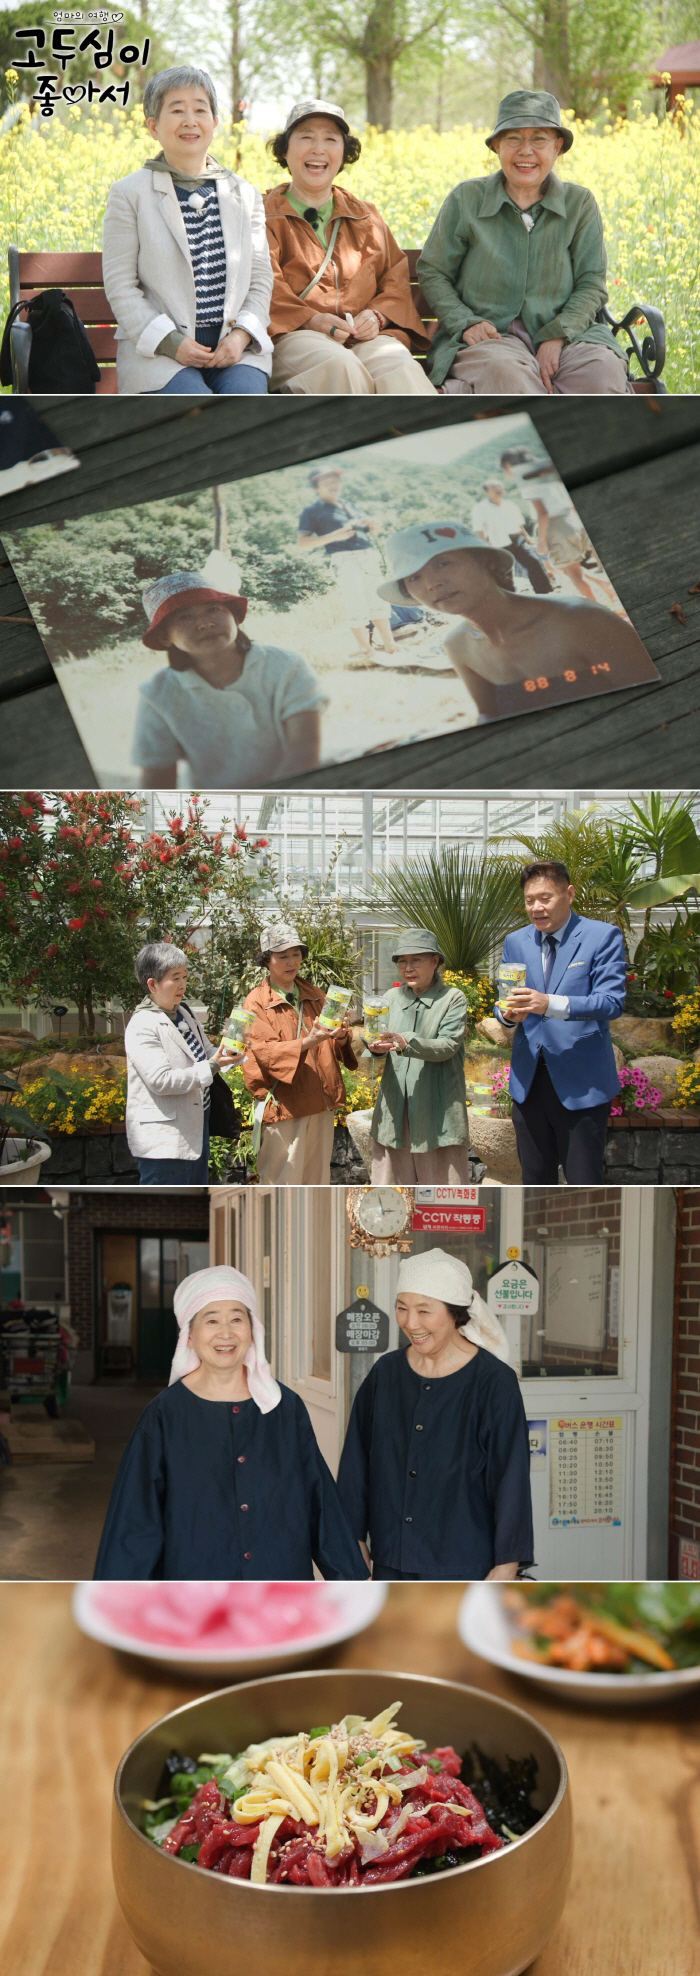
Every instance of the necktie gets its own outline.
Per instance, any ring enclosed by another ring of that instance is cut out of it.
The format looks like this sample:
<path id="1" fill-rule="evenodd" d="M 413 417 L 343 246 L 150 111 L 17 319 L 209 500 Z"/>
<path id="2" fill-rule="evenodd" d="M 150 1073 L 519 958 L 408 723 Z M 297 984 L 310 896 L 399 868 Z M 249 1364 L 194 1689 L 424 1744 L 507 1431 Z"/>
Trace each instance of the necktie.
<path id="1" fill-rule="evenodd" d="M 556 943 L 553 935 L 545 935 L 542 942 L 543 954 L 543 975 L 545 992 L 548 991 L 554 964 L 556 952 Z"/>

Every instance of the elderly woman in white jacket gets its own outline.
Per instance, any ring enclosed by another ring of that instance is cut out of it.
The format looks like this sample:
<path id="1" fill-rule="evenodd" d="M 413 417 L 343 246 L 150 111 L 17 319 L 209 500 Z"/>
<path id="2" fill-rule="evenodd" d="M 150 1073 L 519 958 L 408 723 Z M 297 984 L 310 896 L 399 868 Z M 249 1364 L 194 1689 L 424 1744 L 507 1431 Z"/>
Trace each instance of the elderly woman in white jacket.
<path id="1" fill-rule="evenodd" d="M 208 1179 L 210 1094 L 215 1070 L 244 1060 L 225 1043 L 215 1049 L 184 997 L 187 977 L 187 956 L 175 946 L 164 941 L 146 944 L 136 957 L 135 975 L 145 995 L 125 1029 L 128 1078 L 126 1116 L 127 1142 L 139 1165 L 141 1185 L 205 1185 Z"/>
<path id="2" fill-rule="evenodd" d="M 117 376 L 119 393 L 264 395 L 273 357 L 268 329 L 272 274 L 261 193 L 232 171 L 217 164 L 208 152 L 218 121 L 215 87 L 206 71 L 185 65 L 157 72 L 145 86 L 143 105 L 147 127 L 161 148 L 143 167 L 111 186 L 106 208 L 103 239 L 103 284 L 117 322 Z"/>

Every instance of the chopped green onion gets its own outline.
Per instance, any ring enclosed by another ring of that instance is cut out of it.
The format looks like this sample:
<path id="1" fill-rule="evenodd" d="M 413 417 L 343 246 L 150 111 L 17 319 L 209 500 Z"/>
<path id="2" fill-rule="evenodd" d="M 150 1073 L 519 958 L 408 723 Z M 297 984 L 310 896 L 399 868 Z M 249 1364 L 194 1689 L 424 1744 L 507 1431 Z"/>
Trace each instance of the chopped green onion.
<path id="1" fill-rule="evenodd" d="M 312 1728 L 309 1732 L 309 1736 L 312 1741 L 318 1738 L 330 1734 L 330 1729 L 328 1725 Z"/>
<path id="2" fill-rule="evenodd" d="M 441 1760 L 434 1758 L 427 1760 L 428 1766 L 434 1773 L 441 1773 L 442 1769 L 442 1764 Z"/>

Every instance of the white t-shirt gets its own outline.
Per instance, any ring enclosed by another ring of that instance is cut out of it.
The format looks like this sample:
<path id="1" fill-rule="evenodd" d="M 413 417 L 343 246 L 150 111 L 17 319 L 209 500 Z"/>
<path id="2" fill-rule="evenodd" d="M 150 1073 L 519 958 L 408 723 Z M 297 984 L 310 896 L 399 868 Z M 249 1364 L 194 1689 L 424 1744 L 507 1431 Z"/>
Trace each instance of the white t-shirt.
<path id="1" fill-rule="evenodd" d="M 475 532 L 484 534 L 492 548 L 508 547 L 511 536 L 522 533 L 524 522 L 522 510 L 519 503 L 513 499 L 503 498 L 499 504 L 493 502 L 486 496 L 475 504 L 472 514 L 472 527 Z"/>
<path id="2" fill-rule="evenodd" d="M 563 483 L 554 469 L 540 477 L 526 477 L 536 473 L 538 463 L 533 461 L 509 470 L 514 474 L 518 487 L 528 500 L 540 502 L 544 507 L 548 516 L 558 516 L 571 513 L 571 499 Z"/>
<path id="3" fill-rule="evenodd" d="M 284 722 L 297 713 L 323 708 L 328 702 L 309 664 L 296 653 L 252 642 L 239 679 L 220 689 L 212 686 L 193 670 L 177 671 L 165 666 L 141 687 L 132 750 L 133 760 L 144 772 L 183 759 L 188 763 L 194 786 L 211 788 L 254 787 L 277 776 L 285 750 Z"/>

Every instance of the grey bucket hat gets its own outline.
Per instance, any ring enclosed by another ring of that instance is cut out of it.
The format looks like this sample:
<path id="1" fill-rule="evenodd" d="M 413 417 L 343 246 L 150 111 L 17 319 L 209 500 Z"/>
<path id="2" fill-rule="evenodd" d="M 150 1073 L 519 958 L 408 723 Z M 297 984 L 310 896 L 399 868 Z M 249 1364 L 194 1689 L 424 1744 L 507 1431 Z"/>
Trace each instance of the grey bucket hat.
<path id="1" fill-rule="evenodd" d="M 563 139 L 562 151 L 568 151 L 573 143 L 573 132 L 561 122 L 561 108 L 555 96 L 551 92 L 519 90 L 508 93 L 499 103 L 495 130 L 486 140 L 487 146 L 493 149 L 495 138 L 509 130 L 536 127 L 552 127 Z"/>
<path id="2" fill-rule="evenodd" d="M 514 570 L 514 559 L 510 551 L 490 548 L 479 535 L 461 523 L 440 521 L 424 525 L 416 524 L 392 534 L 384 545 L 393 569 L 393 575 L 391 579 L 377 586 L 377 594 L 391 602 L 400 605 L 406 602 L 407 593 L 403 587 L 404 579 L 418 574 L 423 567 L 435 557 L 448 551 L 467 549 L 489 558 L 493 567 L 504 578 Z"/>
<path id="3" fill-rule="evenodd" d="M 265 965 L 270 954 L 283 952 L 293 948 L 299 948 L 304 959 L 308 954 L 308 945 L 303 940 L 293 924 L 279 920 L 265 925 L 260 930 L 259 951 L 255 961 L 259 965 Z"/>
<path id="4" fill-rule="evenodd" d="M 409 955 L 425 954 L 430 955 L 438 955 L 441 962 L 445 958 L 440 951 L 439 944 L 435 936 L 425 928 L 410 928 L 396 936 L 395 947 L 391 957 L 393 963 Z"/>

